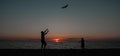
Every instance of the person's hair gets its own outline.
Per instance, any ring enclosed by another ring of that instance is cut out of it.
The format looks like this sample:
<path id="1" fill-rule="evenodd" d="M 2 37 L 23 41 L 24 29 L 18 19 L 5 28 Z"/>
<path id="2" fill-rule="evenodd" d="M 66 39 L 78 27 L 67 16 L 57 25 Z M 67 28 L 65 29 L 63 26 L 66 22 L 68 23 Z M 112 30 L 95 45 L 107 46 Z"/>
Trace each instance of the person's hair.
<path id="1" fill-rule="evenodd" d="M 40 32 L 43 33 L 43 31 Z"/>

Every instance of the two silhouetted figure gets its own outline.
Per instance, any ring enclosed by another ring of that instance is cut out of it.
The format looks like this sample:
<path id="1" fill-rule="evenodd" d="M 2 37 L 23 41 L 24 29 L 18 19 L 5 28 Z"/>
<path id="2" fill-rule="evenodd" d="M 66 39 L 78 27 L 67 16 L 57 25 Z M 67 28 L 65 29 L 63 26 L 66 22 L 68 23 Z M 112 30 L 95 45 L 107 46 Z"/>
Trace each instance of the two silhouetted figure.
<path id="1" fill-rule="evenodd" d="M 81 38 L 81 48 L 84 49 L 85 49 L 85 42 L 84 38 Z"/>
<path id="2" fill-rule="evenodd" d="M 49 31 L 47 28 L 45 31 L 41 31 L 41 49 L 45 49 L 45 48 L 47 44 L 45 40 L 45 36 Z"/>

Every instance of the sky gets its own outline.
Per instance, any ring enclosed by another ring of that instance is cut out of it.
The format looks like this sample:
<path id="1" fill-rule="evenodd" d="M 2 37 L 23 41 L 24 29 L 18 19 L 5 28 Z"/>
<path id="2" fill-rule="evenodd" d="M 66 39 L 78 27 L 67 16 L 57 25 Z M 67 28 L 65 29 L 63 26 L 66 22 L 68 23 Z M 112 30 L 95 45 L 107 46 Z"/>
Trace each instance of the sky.
<path id="1" fill-rule="evenodd" d="M 120 17 L 120 1 L 118 0 L 0 0 L 0 37 L 1 37 L 0 39 L 11 39 L 18 38 L 29 39 L 27 38 L 39 39 L 40 37 L 40 32 L 45 29 L 48 28 L 50 32 L 47 35 L 48 38 L 55 38 L 53 37 L 60 38 L 79 38 L 83 37 L 87 39 L 101 39 L 120 38 Z M 66 3 L 70 5 L 67 8 L 63 9 L 60 8 L 65 5 L 66 5 Z"/>

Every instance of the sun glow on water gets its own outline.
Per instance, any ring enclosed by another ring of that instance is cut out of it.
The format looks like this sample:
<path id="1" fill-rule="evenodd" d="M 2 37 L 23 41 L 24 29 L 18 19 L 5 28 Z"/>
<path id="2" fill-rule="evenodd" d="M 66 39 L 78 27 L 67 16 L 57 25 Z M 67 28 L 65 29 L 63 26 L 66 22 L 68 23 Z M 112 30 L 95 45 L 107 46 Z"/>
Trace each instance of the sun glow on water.
<path id="1" fill-rule="evenodd" d="M 60 39 L 57 38 L 53 40 L 56 42 L 59 42 Z"/>

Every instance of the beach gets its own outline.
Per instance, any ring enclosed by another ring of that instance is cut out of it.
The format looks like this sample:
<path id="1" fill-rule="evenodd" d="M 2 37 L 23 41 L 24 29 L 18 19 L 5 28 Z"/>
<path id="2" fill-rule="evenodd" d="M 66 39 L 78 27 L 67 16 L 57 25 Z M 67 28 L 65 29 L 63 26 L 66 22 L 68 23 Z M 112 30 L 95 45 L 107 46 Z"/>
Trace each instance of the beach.
<path id="1" fill-rule="evenodd" d="M 45 55 L 50 56 L 65 56 L 69 55 L 72 56 L 70 55 L 75 56 L 92 56 L 96 55 L 94 56 L 100 55 L 101 56 L 102 55 L 107 56 L 105 55 L 110 56 L 119 56 L 120 54 L 119 53 L 120 49 L 116 49 L 112 48 L 114 49 L 44 49 L 46 50 L 38 49 L 2 49 L 0 50 L 0 54 L 4 55 L 8 54 L 6 55 L 17 55 L 15 54 L 20 55 L 36 55 L 47 56 Z"/>

